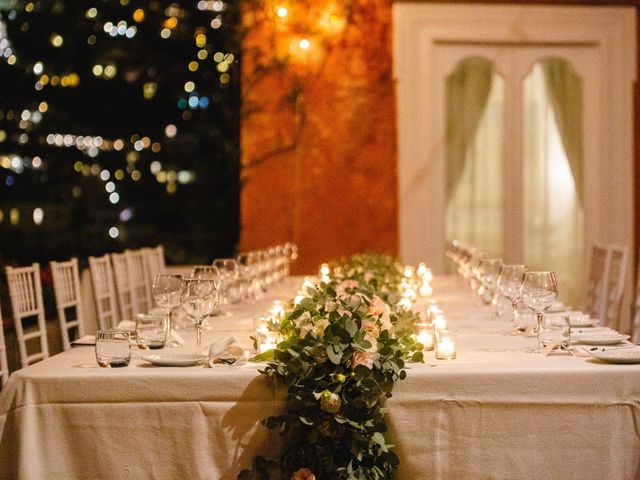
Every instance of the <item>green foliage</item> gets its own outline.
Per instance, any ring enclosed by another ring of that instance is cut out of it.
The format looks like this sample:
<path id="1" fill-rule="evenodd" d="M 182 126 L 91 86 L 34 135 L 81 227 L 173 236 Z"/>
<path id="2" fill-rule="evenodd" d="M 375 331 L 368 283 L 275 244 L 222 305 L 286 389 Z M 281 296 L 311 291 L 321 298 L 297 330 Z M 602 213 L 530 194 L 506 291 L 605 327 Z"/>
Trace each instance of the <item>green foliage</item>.
<path id="1" fill-rule="evenodd" d="M 262 373 L 286 385 L 288 390 L 286 411 L 282 415 L 265 418 L 262 423 L 269 429 L 278 429 L 286 444 L 279 462 L 282 478 L 289 478 L 300 469 L 309 469 L 317 479 L 391 479 L 399 461 L 385 435 L 385 401 L 391 396 L 395 382 L 406 377 L 405 361 L 422 361 L 421 349 L 411 336 L 411 325 L 417 316 L 396 306 L 401 276 L 397 263 L 389 257 L 364 253 L 332 266 L 336 279 L 306 289 L 306 296 L 285 315 L 281 328 L 284 339 L 273 352 L 273 358 Z"/>

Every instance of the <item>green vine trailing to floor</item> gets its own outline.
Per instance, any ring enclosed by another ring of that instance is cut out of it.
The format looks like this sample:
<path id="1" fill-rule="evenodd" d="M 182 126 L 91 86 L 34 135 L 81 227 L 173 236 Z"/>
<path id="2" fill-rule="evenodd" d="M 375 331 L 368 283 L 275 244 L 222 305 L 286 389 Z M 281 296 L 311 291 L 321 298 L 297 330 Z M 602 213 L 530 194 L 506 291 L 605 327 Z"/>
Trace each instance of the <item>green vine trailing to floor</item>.
<path id="1" fill-rule="evenodd" d="M 386 399 L 391 397 L 395 382 L 406 378 L 405 361 L 422 362 L 422 346 L 411 337 L 412 326 L 417 315 L 398 306 L 398 290 L 402 276 L 401 266 L 390 257 L 373 254 L 361 254 L 332 264 L 332 280 L 304 288 L 304 298 L 287 312 L 281 324 L 283 339 L 276 348 L 256 358 L 269 363 L 262 372 L 276 382 L 283 382 L 288 390 L 286 411 L 281 415 L 269 417 L 262 422 L 266 427 L 279 430 L 283 438 L 283 453 L 277 461 L 256 457 L 252 470 L 241 471 L 238 480 L 277 478 L 299 480 L 350 479 L 392 479 L 399 462 L 386 435 Z"/>

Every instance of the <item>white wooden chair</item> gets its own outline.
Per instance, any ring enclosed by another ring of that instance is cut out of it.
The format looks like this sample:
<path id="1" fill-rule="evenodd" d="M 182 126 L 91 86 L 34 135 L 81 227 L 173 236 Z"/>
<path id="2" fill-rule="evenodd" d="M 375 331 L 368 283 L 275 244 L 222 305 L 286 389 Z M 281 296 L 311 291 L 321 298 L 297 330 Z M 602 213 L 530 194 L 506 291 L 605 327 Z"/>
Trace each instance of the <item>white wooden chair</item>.
<path id="1" fill-rule="evenodd" d="M 144 253 L 147 271 L 149 280 L 148 279 L 149 291 L 152 292 L 153 281 L 154 281 L 156 275 L 162 273 L 166 273 L 166 266 L 164 254 L 164 248 L 161 244 L 153 248 L 147 247 L 142 249 Z"/>
<path id="2" fill-rule="evenodd" d="M 139 250 L 126 250 L 125 255 L 130 287 L 132 308 L 134 314 L 145 313 L 152 309 L 153 303 L 151 292 L 152 288 L 149 284 L 149 278 L 144 251 L 141 249 Z"/>
<path id="3" fill-rule="evenodd" d="M 118 300 L 120 319 L 123 320 L 134 320 L 135 313 L 132 298 L 132 292 L 128 269 L 127 266 L 127 261 L 125 253 L 113 253 L 110 255 L 112 263 L 116 290 Z"/>
<path id="4" fill-rule="evenodd" d="M 7 357 L 6 346 L 3 324 L 2 314 L 0 310 L 0 368 L 1 384 L 4 386 L 8 380 L 10 375 Z"/>
<path id="5" fill-rule="evenodd" d="M 76 334 L 75 339 L 84 336 L 84 325 L 82 299 L 80 288 L 80 283 L 78 265 L 78 261 L 75 257 L 67 261 L 63 262 L 50 261 L 57 311 L 60 324 L 63 349 L 66 350 L 71 347 L 70 340 L 70 331 L 75 330 Z"/>
<path id="6" fill-rule="evenodd" d="M 615 329 L 619 329 L 620 317 L 622 302 L 625 286 L 625 281 L 628 262 L 628 248 L 611 245 L 608 249 L 608 255 L 605 276 L 606 281 L 605 288 L 604 304 L 601 317 L 601 325 Z"/>
<path id="7" fill-rule="evenodd" d="M 606 272 L 609 255 L 607 247 L 600 245 L 594 244 L 591 248 L 588 276 L 587 275 L 586 295 L 584 311 L 594 318 L 602 318 L 604 313 L 606 280 Z"/>
<path id="8" fill-rule="evenodd" d="M 114 277 L 109 255 L 105 255 L 100 257 L 88 257 L 89 264 L 92 282 L 93 291 L 99 328 L 102 329 L 114 328 L 119 323 L 118 307 L 114 285 Z"/>
<path id="9" fill-rule="evenodd" d="M 19 351 L 21 364 L 23 368 L 31 364 L 49 357 L 44 306 L 41 287 L 40 268 L 39 263 L 34 263 L 30 266 L 22 267 L 6 267 L 7 280 Z M 40 350 L 30 354 L 28 342 L 33 347 L 33 340 L 39 340 Z M 26 319 L 27 324 L 23 323 Z"/>

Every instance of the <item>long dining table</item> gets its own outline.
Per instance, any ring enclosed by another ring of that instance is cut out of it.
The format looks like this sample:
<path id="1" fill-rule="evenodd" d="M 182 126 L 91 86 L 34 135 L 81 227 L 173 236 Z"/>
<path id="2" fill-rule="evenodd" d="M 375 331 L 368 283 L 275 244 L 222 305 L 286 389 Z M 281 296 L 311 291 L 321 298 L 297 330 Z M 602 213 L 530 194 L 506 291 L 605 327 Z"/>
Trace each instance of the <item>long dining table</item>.
<path id="1" fill-rule="evenodd" d="M 513 334 L 509 320 L 494 317 L 489 306 L 478 306 L 458 277 L 437 275 L 433 280 L 434 297 L 457 336 L 457 359 L 436 361 L 432 352 L 426 352 L 425 363 L 407 365 L 407 378 L 397 384 L 388 403 L 387 425 L 401 463 L 395 478 L 404 480 L 423 479 L 640 479 L 640 365 L 612 365 L 587 356 L 557 355 L 544 356 L 535 352 L 536 338 Z M 255 454 L 276 458 L 279 452 L 278 434 L 260 425 L 260 419 L 284 410 L 286 391 L 275 387 L 258 370 L 265 365 L 254 364 L 177 367 L 160 367 L 141 360 L 145 352 L 135 350 L 128 368 L 99 368 L 91 345 L 68 350 L 14 373 L 0 395 L 0 477 L 15 479 L 235 479 L 241 469 L 249 467 Z M 232 334 L 247 348 L 251 348 L 253 318 L 265 314 L 276 299 L 290 300 L 303 280 L 290 276 L 257 303 L 232 306 L 233 315 L 215 317 L 203 337 L 206 344 Z M 194 332 L 182 330 L 185 346 L 174 351 L 193 349 Z"/>

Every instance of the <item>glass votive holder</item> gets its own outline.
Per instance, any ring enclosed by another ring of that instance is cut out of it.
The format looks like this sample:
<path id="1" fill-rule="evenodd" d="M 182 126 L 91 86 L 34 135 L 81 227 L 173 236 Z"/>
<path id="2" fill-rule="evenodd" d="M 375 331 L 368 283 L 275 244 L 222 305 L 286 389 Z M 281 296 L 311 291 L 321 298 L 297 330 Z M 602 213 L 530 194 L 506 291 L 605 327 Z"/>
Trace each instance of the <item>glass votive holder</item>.
<path id="1" fill-rule="evenodd" d="M 428 322 L 418 322 L 414 324 L 414 332 L 416 341 L 422 344 L 424 351 L 430 351 L 434 349 L 434 332 L 433 325 Z"/>
<path id="2" fill-rule="evenodd" d="M 456 342 L 455 333 L 448 330 L 440 330 L 435 332 L 435 359 L 450 360 L 456 358 Z"/>
<path id="3" fill-rule="evenodd" d="M 106 368 L 123 367 L 129 365 L 131 356 L 130 345 L 130 335 L 128 331 L 118 330 L 97 330 L 96 335 L 95 351 L 97 363 L 101 367 Z"/>
<path id="4" fill-rule="evenodd" d="M 139 349 L 160 349 L 165 346 L 167 334 L 167 315 L 142 314 L 136 314 L 136 342 Z"/>
<path id="5" fill-rule="evenodd" d="M 569 344 L 571 339 L 570 316 L 564 316 L 559 319 L 546 317 L 544 319 L 542 327 L 538 333 L 539 346 L 543 349 L 547 349 L 549 351 L 561 350 L 568 351 Z"/>
<path id="6" fill-rule="evenodd" d="M 263 353 L 270 350 L 275 349 L 278 343 L 278 332 L 270 331 L 256 331 L 256 340 L 257 350 L 259 354 Z"/>
<path id="7" fill-rule="evenodd" d="M 448 325 L 448 323 L 445 317 L 443 312 L 440 310 L 438 310 L 434 317 L 432 322 L 436 331 L 445 330 L 447 329 Z"/>
<path id="8" fill-rule="evenodd" d="M 432 323 L 435 319 L 436 315 L 440 310 L 436 303 L 430 303 L 426 310 L 426 318 L 428 322 Z"/>

